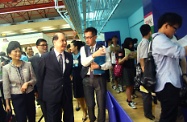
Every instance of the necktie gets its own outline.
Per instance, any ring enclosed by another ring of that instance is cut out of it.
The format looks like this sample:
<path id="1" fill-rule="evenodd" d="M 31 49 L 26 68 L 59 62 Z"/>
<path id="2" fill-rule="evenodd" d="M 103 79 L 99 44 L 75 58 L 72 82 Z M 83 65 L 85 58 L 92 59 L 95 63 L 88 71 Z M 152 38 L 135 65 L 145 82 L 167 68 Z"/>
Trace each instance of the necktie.
<path id="1" fill-rule="evenodd" d="M 93 69 L 92 71 L 90 66 L 90 78 L 93 78 Z M 93 52 L 93 47 L 90 47 L 90 53 L 92 56 Z"/>
<path id="2" fill-rule="evenodd" d="M 59 54 L 59 60 L 60 68 L 63 74 L 63 65 L 62 54 Z"/>

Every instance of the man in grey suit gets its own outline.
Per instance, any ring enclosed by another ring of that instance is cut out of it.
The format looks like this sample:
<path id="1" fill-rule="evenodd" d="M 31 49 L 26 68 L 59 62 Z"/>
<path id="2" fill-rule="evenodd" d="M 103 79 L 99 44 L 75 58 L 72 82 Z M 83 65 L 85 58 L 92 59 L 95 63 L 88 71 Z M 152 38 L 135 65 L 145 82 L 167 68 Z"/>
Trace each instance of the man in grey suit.
<path id="1" fill-rule="evenodd" d="M 47 43 L 48 42 L 44 39 L 41 38 L 37 40 L 36 43 L 36 48 L 38 49 L 38 53 L 29 59 L 30 63 L 31 62 L 34 72 L 36 76 L 38 82 L 39 77 L 38 79 L 39 76 L 38 73 L 38 67 L 40 66 L 38 66 L 41 59 L 41 55 L 42 55 L 47 52 L 48 47 Z M 38 99 L 38 95 L 37 86 L 38 85 L 36 82 L 35 91 L 35 95 L 37 100 L 41 107 L 45 121 L 46 121 L 46 111 L 45 102 L 40 99 Z"/>

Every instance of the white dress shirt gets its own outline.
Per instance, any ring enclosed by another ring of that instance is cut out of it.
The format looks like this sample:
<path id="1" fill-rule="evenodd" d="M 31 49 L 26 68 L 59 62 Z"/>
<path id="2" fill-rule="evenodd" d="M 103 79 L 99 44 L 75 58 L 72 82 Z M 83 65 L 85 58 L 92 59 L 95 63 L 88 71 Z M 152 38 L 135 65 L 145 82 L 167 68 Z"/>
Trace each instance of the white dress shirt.
<path id="1" fill-rule="evenodd" d="M 85 47 L 83 47 L 85 46 L 81 47 L 80 51 L 81 57 L 81 63 L 84 67 L 88 67 L 94 60 L 95 59 L 91 56 L 93 55 L 87 56 L 89 57 L 86 56 Z M 106 51 L 106 56 L 105 54 L 106 59 L 104 64 L 100 65 L 101 66 L 101 70 L 107 70 L 111 68 L 111 62 L 110 57 L 108 51 Z M 96 43 L 93 47 L 94 51 L 92 52 L 95 52 L 96 47 Z M 87 74 L 88 76 L 90 73 L 90 67 Z"/>
<path id="2" fill-rule="evenodd" d="M 65 70 L 65 59 L 64 52 L 60 53 L 54 48 L 54 50 L 58 63 L 59 61 L 60 56 L 58 55 L 62 54 L 63 66 L 63 74 Z"/>

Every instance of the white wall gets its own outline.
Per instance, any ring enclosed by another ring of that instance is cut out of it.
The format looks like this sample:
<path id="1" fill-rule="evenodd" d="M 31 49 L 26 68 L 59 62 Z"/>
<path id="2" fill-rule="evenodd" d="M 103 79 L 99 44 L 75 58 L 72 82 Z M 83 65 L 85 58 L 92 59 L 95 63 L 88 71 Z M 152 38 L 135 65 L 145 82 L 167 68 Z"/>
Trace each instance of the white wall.
<path id="1" fill-rule="evenodd" d="M 52 41 L 51 41 L 52 39 L 45 34 L 41 33 L 36 33 L 34 34 L 30 34 L 22 35 L 7 37 L 1 37 L 0 40 L 0 51 L 2 51 L 6 52 L 6 49 L 8 45 L 8 43 L 9 42 L 12 41 L 18 41 L 21 45 L 30 44 L 36 43 L 37 39 L 42 38 L 46 39 L 47 43 L 48 41 L 49 47 L 52 46 Z M 33 47 L 34 53 L 37 53 L 38 51 L 34 45 Z M 8 39 L 8 42 L 7 42 L 2 41 L 6 39 L 7 41 Z M 23 51 L 25 51 L 24 49 Z"/>

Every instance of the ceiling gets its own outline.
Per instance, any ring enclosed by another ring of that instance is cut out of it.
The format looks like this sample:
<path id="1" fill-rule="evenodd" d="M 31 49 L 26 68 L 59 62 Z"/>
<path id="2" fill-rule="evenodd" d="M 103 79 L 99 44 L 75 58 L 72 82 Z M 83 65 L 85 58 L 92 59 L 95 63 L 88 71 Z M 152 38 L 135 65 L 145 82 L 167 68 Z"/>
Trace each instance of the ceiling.
<path id="1" fill-rule="evenodd" d="M 142 6 L 142 0 L 0 0 L 0 36 L 10 36 L 12 35 L 23 34 L 41 32 L 51 35 L 55 32 L 63 31 L 67 34 L 69 38 L 74 38 L 76 34 L 73 30 L 76 30 L 78 34 L 82 34 L 84 29 L 89 26 L 95 26 L 100 32 L 106 23 L 111 19 L 116 19 L 129 17 L 130 15 Z"/>

